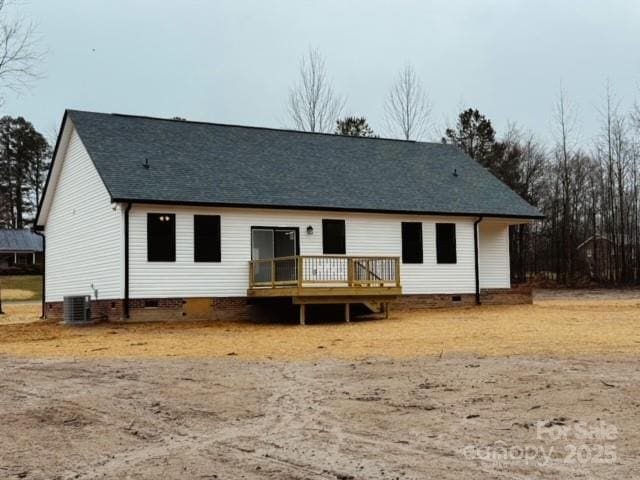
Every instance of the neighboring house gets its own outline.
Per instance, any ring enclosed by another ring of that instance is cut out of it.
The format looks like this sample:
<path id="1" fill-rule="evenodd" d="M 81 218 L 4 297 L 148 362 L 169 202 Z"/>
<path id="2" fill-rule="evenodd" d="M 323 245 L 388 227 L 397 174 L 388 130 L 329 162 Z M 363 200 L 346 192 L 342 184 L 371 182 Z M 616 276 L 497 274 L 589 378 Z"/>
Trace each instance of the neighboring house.
<path id="1" fill-rule="evenodd" d="M 99 294 L 94 307 L 110 318 L 226 317 L 252 314 L 260 303 L 276 297 L 299 305 L 303 317 L 306 304 L 324 303 L 380 305 L 397 299 L 399 307 L 473 303 L 477 301 L 530 301 L 530 294 L 514 295 L 510 287 L 508 226 L 542 218 L 540 213 L 454 145 L 344 136 L 68 110 L 65 114 L 36 223 L 46 236 L 46 306 L 49 317 L 60 317 L 64 295 Z"/>
<path id="2" fill-rule="evenodd" d="M 588 238 L 576 248 L 580 255 L 580 259 L 588 270 L 589 275 L 591 279 L 608 278 L 613 269 L 615 264 L 613 243 L 608 238 L 598 234 Z"/>
<path id="3" fill-rule="evenodd" d="M 587 271 L 590 278 L 594 280 L 601 280 L 614 279 L 617 271 L 616 264 L 616 255 L 614 243 L 608 238 L 600 234 L 596 234 L 589 237 L 579 245 L 576 248 L 579 254 L 579 258 Z M 636 251 L 633 239 L 628 236 L 624 236 L 627 255 L 625 256 L 629 271 L 636 265 L 634 252 Z"/>
<path id="4" fill-rule="evenodd" d="M 41 236 L 29 230 L 19 229 L 4 229 L 0 228 L 0 271 L 6 271 L 37 270 L 37 267 L 42 265 L 43 259 L 43 242 Z"/>

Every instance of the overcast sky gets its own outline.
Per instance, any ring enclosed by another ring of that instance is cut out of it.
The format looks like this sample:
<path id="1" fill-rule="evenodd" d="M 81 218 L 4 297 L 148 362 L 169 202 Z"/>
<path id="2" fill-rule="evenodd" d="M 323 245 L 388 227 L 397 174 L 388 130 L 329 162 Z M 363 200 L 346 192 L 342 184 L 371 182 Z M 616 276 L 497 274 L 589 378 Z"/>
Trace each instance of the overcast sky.
<path id="1" fill-rule="evenodd" d="M 65 108 L 171 117 L 176 115 L 194 120 L 276 127 L 291 127 L 286 111 L 287 91 L 295 80 L 301 55 L 311 46 L 318 48 L 326 58 L 328 72 L 336 91 L 347 97 L 345 113 L 365 115 L 376 132 L 385 134 L 384 99 L 399 69 L 408 62 L 414 66 L 433 103 L 432 125 L 440 130 L 465 106 L 477 107 L 492 120 L 500 134 L 510 120 L 548 140 L 551 136 L 553 108 L 561 82 L 577 110 L 583 137 L 587 142 L 598 126 L 597 107 L 602 103 L 608 79 L 625 111 L 640 94 L 640 1 L 541 0 L 519 1 L 359 1 L 173 0 L 21 0 L 21 15 L 37 23 L 41 40 L 48 52 L 41 68 L 46 76 L 23 95 L 6 94 L 5 113 L 25 116 L 48 136 L 56 129 Z"/>

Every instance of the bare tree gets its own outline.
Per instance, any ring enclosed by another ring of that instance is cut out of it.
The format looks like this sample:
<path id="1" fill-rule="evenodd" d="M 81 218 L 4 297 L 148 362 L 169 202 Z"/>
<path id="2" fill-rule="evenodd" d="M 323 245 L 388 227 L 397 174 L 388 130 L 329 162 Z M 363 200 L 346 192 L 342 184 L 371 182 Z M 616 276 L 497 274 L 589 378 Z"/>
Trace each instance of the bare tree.
<path id="1" fill-rule="evenodd" d="M 336 122 L 344 106 L 345 100 L 335 93 L 326 73 L 325 60 L 317 49 L 309 49 L 308 53 L 303 57 L 300 63 L 298 83 L 289 90 L 288 110 L 291 120 L 296 128 L 303 131 L 318 132 L 331 132 L 335 127 Z"/>
<path id="2" fill-rule="evenodd" d="M 545 148 L 535 137 L 532 133 L 523 131 L 513 123 L 509 123 L 505 134 L 495 147 L 496 153 L 501 153 L 502 159 L 496 159 L 494 170 L 497 166 L 497 173 L 501 173 L 500 178 L 504 181 L 517 193 L 533 205 L 540 205 L 546 191 L 545 178 L 545 172 L 547 164 L 547 154 Z M 510 227 L 510 257 L 512 278 L 517 281 L 526 281 L 528 272 L 536 272 L 537 265 L 536 237 L 533 233 L 537 225 L 521 224 Z"/>
<path id="3" fill-rule="evenodd" d="M 44 54 L 40 51 L 36 34 L 35 25 L 11 14 L 10 9 L 12 2 L 8 0 L 0 0 L 0 89 L 7 89 L 15 91 L 19 91 L 26 87 L 30 82 L 40 77 L 37 67 Z M 0 104 L 3 98 L 0 93 Z"/>
<path id="4" fill-rule="evenodd" d="M 561 85 L 558 98 L 555 108 L 555 124 L 556 144 L 554 150 L 554 155 L 556 162 L 557 175 L 556 184 L 559 188 L 559 201 L 560 205 L 558 223 L 561 227 L 558 232 L 558 238 L 556 254 L 556 266 L 558 274 L 562 274 L 562 278 L 565 282 L 573 273 L 574 262 L 573 239 L 574 232 L 572 228 L 573 224 L 569 219 L 572 212 L 572 199 L 571 195 L 573 158 L 575 158 L 574 145 L 574 136 L 576 125 L 576 116 L 573 107 L 567 100 L 565 91 Z"/>
<path id="5" fill-rule="evenodd" d="M 395 84 L 391 88 L 385 104 L 385 114 L 388 128 L 395 133 L 399 133 L 407 140 L 417 139 L 424 135 L 428 125 L 428 120 L 431 110 L 430 103 L 421 83 L 411 65 L 407 65 L 399 74 Z"/>

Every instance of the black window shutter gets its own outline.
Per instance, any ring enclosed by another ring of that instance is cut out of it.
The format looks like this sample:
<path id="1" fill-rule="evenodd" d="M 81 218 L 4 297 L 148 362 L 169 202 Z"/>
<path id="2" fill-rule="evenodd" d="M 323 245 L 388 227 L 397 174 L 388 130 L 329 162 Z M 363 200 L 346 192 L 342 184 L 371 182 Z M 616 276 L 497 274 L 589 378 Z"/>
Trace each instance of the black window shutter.
<path id="1" fill-rule="evenodd" d="M 402 222 L 402 262 L 408 264 L 416 264 L 423 263 L 423 247 L 422 222 Z"/>
<path id="2" fill-rule="evenodd" d="M 221 262 L 221 241 L 220 216 L 214 215 L 194 215 L 194 262 Z"/>
<path id="3" fill-rule="evenodd" d="M 176 255 L 175 226 L 175 214 L 159 213 L 149 213 L 147 216 L 147 255 L 148 261 L 175 261 Z"/>
<path id="4" fill-rule="evenodd" d="M 323 250 L 323 254 L 346 254 L 345 229 L 345 220 L 322 219 Z"/>
<path id="5" fill-rule="evenodd" d="M 437 263 L 449 264 L 453 264 L 457 263 L 456 240 L 456 227 L 454 223 L 436 223 L 436 239 Z"/>

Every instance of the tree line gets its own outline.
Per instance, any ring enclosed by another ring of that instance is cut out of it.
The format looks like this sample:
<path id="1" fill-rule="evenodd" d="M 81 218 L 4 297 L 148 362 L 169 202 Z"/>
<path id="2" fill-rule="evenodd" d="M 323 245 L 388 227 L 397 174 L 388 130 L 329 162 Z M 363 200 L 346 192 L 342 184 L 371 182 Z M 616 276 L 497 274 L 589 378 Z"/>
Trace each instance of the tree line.
<path id="1" fill-rule="evenodd" d="M 459 113 L 454 126 L 445 129 L 438 141 L 456 145 L 490 171 L 545 215 L 544 220 L 512 227 L 510 231 L 511 272 L 514 280 L 548 279 L 565 285 L 591 281 L 615 284 L 640 283 L 640 230 L 638 182 L 638 167 L 640 147 L 640 106 L 623 111 L 611 90 L 607 87 L 601 107 L 597 110 L 602 125 L 596 138 L 583 142 L 577 129 L 576 112 L 562 89 L 556 103 L 554 122 L 556 135 L 551 145 L 542 143 L 531 133 L 513 123 L 499 136 L 489 119 L 475 108 L 468 108 Z M 0 227 L 23 228 L 32 224 L 50 162 L 51 148 L 44 137 L 25 118 L 4 116 L 0 120 Z M 287 105 L 292 126 L 298 130 L 357 136 L 378 136 L 364 116 L 342 115 L 347 101 L 335 91 L 328 76 L 324 58 L 317 50 L 312 49 L 302 58 L 296 83 L 290 88 Z M 5 91 L 23 89 L 40 75 L 34 68 L 41 57 L 34 37 L 34 26 L 8 14 L 5 2 L 0 0 L 0 89 L 0 106 Z M 406 65 L 397 75 L 387 94 L 384 104 L 386 132 L 406 140 L 422 139 L 430 127 L 431 105 L 424 86 L 411 65 Z"/>
<path id="2" fill-rule="evenodd" d="M 563 90 L 559 94 L 555 109 L 555 139 L 551 145 L 545 145 L 513 124 L 498 140 L 490 121 L 477 110 L 469 109 L 461 113 L 455 128 L 447 129 L 442 141 L 457 145 L 544 214 L 544 220 L 511 227 L 510 234 L 511 270 L 514 281 L 551 280 L 561 284 L 582 285 L 592 282 L 604 284 L 636 284 L 640 282 L 640 234 L 638 184 L 638 172 L 640 137 L 640 109 L 637 105 L 625 114 L 607 86 L 602 107 L 595 112 L 600 118 L 600 128 L 596 138 L 583 142 L 577 128 L 576 113 Z"/>
<path id="3" fill-rule="evenodd" d="M 638 188 L 638 165 L 640 161 L 640 107 L 636 104 L 625 113 L 608 85 L 602 104 L 594 113 L 600 118 L 600 130 L 595 138 L 583 141 L 577 126 L 576 112 L 562 87 L 554 108 L 554 141 L 546 145 L 531 133 L 512 123 L 499 137 L 490 120 L 477 109 L 467 108 L 458 115 L 455 125 L 445 129 L 438 141 L 458 146 L 545 215 L 543 220 L 511 227 L 509 236 L 512 279 L 516 282 L 532 281 L 576 285 L 594 282 L 602 284 L 640 284 L 640 202 Z M 376 136 L 364 116 L 340 117 L 346 100 L 336 94 L 328 79 L 324 60 L 317 50 L 310 50 L 301 63 L 298 81 L 290 90 L 288 106 L 293 126 L 299 130 L 333 132 L 340 135 Z M 388 131 L 406 140 L 419 139 L 425 134 L 429 122 L 430 104 L 423 85 L 411 66 L 407 65 L 400 72 L 388 93 L 385 104 L 385 119 Z"/>

